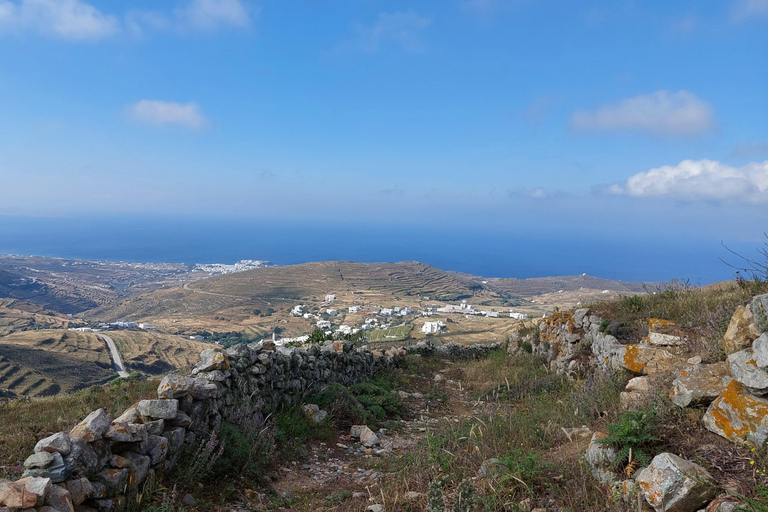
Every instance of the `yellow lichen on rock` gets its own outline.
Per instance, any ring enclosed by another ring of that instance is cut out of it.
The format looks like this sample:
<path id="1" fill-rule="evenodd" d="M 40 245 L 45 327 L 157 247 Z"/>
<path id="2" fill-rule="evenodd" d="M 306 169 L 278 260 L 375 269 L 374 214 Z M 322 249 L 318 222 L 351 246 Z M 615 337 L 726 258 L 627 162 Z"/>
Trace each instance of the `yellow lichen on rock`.
<path id="1" fill-rule="evenodd" d="M 741 384 L 734 379 L 726 387 L 717 399 L 710 405 L 703 418 L 703 423 L 707 429 L 721 436 L 734 442 L 751 442 L 757 445 L 763 445 L 768 437 L 768 400 L 756 397 L 748 393 Z"/>

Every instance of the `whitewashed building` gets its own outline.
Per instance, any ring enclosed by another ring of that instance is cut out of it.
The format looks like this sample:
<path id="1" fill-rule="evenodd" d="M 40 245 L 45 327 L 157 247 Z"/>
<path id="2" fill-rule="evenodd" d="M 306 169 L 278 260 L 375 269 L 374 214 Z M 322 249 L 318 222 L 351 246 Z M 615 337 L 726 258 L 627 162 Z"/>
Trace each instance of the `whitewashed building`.
<path id="1" fill-rule="evenodd" d="M 440 333 L 444 329 L 445 325 L 442 321 L 438 321 L 434 322 L 425 322 L 421 329 L 421 331 L 427 334 L 435 334 Z"/>

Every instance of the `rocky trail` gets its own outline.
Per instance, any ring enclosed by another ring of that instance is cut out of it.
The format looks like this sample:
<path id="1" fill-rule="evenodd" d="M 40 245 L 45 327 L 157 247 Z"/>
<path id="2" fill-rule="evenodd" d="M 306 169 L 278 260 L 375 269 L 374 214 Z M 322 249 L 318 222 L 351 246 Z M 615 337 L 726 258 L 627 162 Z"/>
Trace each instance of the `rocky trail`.
<path id="1" fill-rule="evenodd" d="M 307 447 L 309 455 L 282 465 L 278 471 L 278 480 L 272 485 L 280 497 L 287 502 L 300 495 L 316 496 L 321 501 L 315 510 L 340 510 L 381 511 L 386 510 L 375 506 L 387 501 L 387 497 L 382 495 L 381 483 L 389 476 L 382 466 L 388 457 L 404 457 L 427 437 L 427 433 L 449 422 L 456 423 L 482 413 L 486 403 L 474 398 L 461 382 L 446 378 L 445 374 L 452 370 L 448 367 L 440 370 L 432 377 L 412 375 L 408 377 L 421 381 L 419 388 L 438 388 L 442 396 L 439 404 L 430 398 L 428 393 L 399 391 L 399 396 L 410 412 L 409 418 L 387 422 L 389 428 L 376 429 L 374 444 L 353 435 L 358 432 L 334 432 L 334 438 L 328 441 L 311 441 Z M 257 498 L 264 510 L 287 511 L 291 508 L 269 508 L 271 501 L 263 494 Z M 423 502 L 426 498 L 425 494 L 413 492 L 406 499 Z M 335 502 L 340 497 L 352 497 L 344 501 L 344 508 L 335 508 Z M 454 364 L 446 360 L 447 365 Z"/>

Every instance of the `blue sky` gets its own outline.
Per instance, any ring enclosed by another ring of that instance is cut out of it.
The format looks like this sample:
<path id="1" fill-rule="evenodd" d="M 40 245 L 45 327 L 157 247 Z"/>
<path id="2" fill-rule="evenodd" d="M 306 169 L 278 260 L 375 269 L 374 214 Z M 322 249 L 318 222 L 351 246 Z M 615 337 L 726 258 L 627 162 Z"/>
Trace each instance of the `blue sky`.
<path id="1" fill-rule="evenodd" d="M 0 216 L 144 215 L 207 216 L 351 223 L 401 223 L 405 226 L 514 227 L 533 232 L 564 230 L 684 244 L 686 240 L 760 241 L 768 217 L 768 0 L 678 1 L 623 1 L 449 0 L 439 2 L 190 0 L 113 2 L 89 0 L 0 0 Z"/>

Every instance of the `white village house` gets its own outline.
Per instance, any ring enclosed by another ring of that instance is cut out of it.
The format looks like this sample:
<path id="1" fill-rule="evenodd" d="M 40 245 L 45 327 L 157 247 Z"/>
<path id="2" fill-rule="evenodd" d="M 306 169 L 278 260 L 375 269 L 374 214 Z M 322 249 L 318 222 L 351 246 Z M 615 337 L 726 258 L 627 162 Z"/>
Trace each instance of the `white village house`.
<path id="1" fill-rule="evenodd" d="M 421 331 L 427 334 L 435 334 L 440 333 L 444 328 L 446 324 L 441 321 L 434 322 L 425 322 L 421 329 Z"/>

